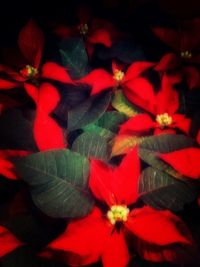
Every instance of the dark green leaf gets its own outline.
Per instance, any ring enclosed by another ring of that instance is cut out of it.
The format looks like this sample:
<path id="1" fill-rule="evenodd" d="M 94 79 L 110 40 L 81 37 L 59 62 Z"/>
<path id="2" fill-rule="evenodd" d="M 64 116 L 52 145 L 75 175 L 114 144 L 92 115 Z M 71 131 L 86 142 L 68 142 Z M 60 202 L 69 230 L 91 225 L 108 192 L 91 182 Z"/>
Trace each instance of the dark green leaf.
<path id="1" fill-rule="evenodd" d="M 195 146 L 195 141 L 191 138 L 187 136 L 183 135 L 169 134 L 160 134 L 162 135 L 157 135 L 145 138 L 145 139 L 140 146 L 142 148 L 158 152 L 162 153 L 166 153 L 189 147 Z"/>
<path id="2" fill-rule="evenodd" d="M 72 79 L 79 79 L 87 74 L 89 70 L 88 65 L 88 58 L 84 43 L 82 39 L 76 38 L 68 38 L 64 40 L 63 40 L 60 45 L 60 52 L 63 66 L 66 67 Z"/>
<path id="3" fill-rule="evenodd" d="M 64 149 L 60 150 L 55 150 L 37 153 L 23 158 L 16 162 L 16 167 L 23 180 L 27 182 L 31 187 L 31 192 L 32 198 L 36 206 L 49 216 L 58 218 L 65 217 L 69 217 L 71 218 L 84 216 L 92 209 L 93 201 L 88 190 L 88 185 L 89 163 L 86 158 L 74 152 Z"/>
<path id="4" fill-rule="evenodd" d="M 98 121 L 95 122 L 95 124 L 102 128 L 104 128 L 111 131 L 112 132 L 117 133 L 119 129 L 119 125 L 126 121 L 127 119 L 127 117 L 123 114 L 115 111 L 111 111 L 109 112 L 105 112 Z"/>
<path id="5" fill-rule="evenodd" d="M 84 127 L 83 130 L 83 131 L 88 133 L 88 132 L 96 134 L 102 137 L 107 140 L 112 140 L 110 139 L 114 138 L 115 134 L 112 132 L 104 128 L 100 127 L 95 124 L 89 124 L 89 125 Z"/>
<path id="6" fill-rule="evenodd" d="M 140 198 L 147 204 L 157 209 L 168 209 L 172 211 L 179 211 L 183 209 L 185 205 L 194 201 L 197 196 L 197 191 L 193 185 L 176 179 L 166 173 L 159 170 L 149 167 L 142 171 L 140 176 L 139 187 Z"/>
<path id="7" fill-rule="evenodd" d="M 106 91 L 91 97 L 74 108 L 69 111 L 68 114 L 68 130 L 71 131 L 82 128 L 87 125 L 92 123 L 98 120 L 103 114 L 106 110 L 110 102 L 111 97 L 111 93 L 110 91 Z"/>
<path id="8" fill-rule="evenodd" d="M 106 139 L 103 137 L 95 133 L 86 132 L 82 134 L 74 141 L 74 142 L 72 146 L 72 150 L 77 152 L 87 157 L 90 157 L 107 161 L 109 159 L 110 153 L 110 148 Z"/>

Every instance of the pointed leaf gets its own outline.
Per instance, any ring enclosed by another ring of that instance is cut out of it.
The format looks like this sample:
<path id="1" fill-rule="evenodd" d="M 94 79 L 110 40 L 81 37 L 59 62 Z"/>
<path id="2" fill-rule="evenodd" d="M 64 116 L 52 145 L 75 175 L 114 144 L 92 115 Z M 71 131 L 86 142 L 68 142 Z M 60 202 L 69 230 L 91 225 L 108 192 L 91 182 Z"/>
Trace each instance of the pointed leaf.
<path id="1" fill-rule="evenodd" d="M 62 64 L 68 71 L 72 79 L 79 79 L 87 74 L 89 70 L 88 63 L 88 58 L 84 43 L 82 39 L 74 38 L 68 38 L 60 43 L 60 52 L 62 60 Z"/>
<path id="2" fill-rule="evenodd" d="M 88 132 L 84 132 L 86 133 L 81 134 L 74 142 L 72 146 L 72 150 L 79 153 L 84 156 L 107 161 L 109 159 L 110 153 L 110 148 L 106 139 L 96 133 Z"/>
<path id="3" fill-rule="evenodd" d="M 95 122 L 96 126 L 97 124 L 98 126 L 106 129 L 109 130 L 114 133 L 117 133 L 119 129 L 119 125 L 125 121 L 126 121 L 127 117 L 123 114 L 115 111 L 109 111 L 107 112 L 106 112 L 101 116 L 99 120 Z"/>
<path id="4" fill-rule="evenodd" d="M 190 203 L 196 199 L 197 195 L 197 188 L 190 184 L 175 179 L 171 176 L 161 171 L 151 168 L 153 167 L 148 167 L 141 173 L 140 178 L 139 187 L 139 191 L 141 195 L 140 197 L 146 204 L 151 206 L 156 209 L 168 209 L 172 211 L 179 211 L 183 209 L 186 204 Z"/>
<path id="5" fill-rule="evenodd" d="M 152 150 L 158 152 L 165 153 L 170 152 L 181 149 L 189 147 L 195 146 L 195 141 L 191 138 L 187 136 L 182 135 L 170 134 L 160 134 L 162 135 L 158 135 L 145 138 L 145 139 L 140 146 L 142 148 Z"/>
<path id="6" fill-rule="evenodd" d="M 93 201 L 88 190 L 88 180 L 89 164 L 86 158 L 76 153 L 64 149 L 62 150 L 55 150 L 44 152 L 36 153 L 17 161 L 15 165 L 23 180 L 27 182 L 30 186 L 32 198 L 36 206 L 49 216 L 54 217 L 69 217 L 71 218 L 84 216 L 92 210 Z"/>
<path id="7" fill-rule="evenodd" d="M 111 93 L 112 92 L 108 91 L 107 92 L 103 92 L 97 95 L 91 97 L 77 106 L 71 109 L 68 113 L 68 130 L 70 131 L 82 128 L 83 127 L 98 120 L 103 114 L 106 110 L 110 102 L 111 97 Z"/>

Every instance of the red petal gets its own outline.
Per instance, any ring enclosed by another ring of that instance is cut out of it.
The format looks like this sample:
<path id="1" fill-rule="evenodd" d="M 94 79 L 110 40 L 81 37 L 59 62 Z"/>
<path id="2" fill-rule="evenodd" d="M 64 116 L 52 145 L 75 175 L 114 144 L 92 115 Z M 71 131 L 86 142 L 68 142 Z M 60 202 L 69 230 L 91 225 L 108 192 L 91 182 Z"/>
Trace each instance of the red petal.
<path id="1" fill-rule="evenodd" d="M 67 144 L 65 142 L 64 134 L 62 129 L 50 116 L 42 114 L 43 113 L 38 113 L 34 125 L 34 134 L 35 140 L 39 150 L 43 151 L 51 149 L 57 149 L 66 148 Z"/>
<path id="2" fill-rule="evenodd" d="M 111 47 L 112 43 L 111 38 L 109 32 L 103 29 L 98 29 L 96 30 L 88 37 L 88 41 L 93 44 L 101 44 L 107 47 Z"/>
<path id="3" fill-rule="evenodd" d="M 28 60 L 30 64 L 37 68 L 38 68 L 41 60 L 44 44 L 44 36 L 42 31 L 41 30 L 32 19 L 24 26 L 19 34 L 18 43 L 20 49 L 25 58 Z"/>
<path id="4" fill-rule="evenodd" d="M 155 123 L 151 118 L 149 115 L 145 114 L 138 114 L 127 121 L 121 125 L 120 124 L 120 129 L 119 134 L 132 134 L 138 132 L 144 132 L 148 131 L 152 128 L 154 128 L 156 124 Z"/>
<path id="5" fill-rule="evenodd" d="M 152 85 L 144 78 L 137 78 L 125 83 L 127 84 L 125 88 L 124 86 L 124 92 L 127 97 L 132 103 L 137 105 L 142 108 L 152 113 L 153 114 L 155 114 L 156 102 L 156 100 L 154 90 Z"/>
<path id="6" fill-rule="evenodd" d="M 76 254 L 81 258 L 82 258 L 81 265 L 88 264 L 92 263 L 100 259 L 101 254 L 102 256 L 103 249 L 112 230 L 112 227 L 109 227 L 107 223 L 102 219 L 102 215 L 98 208 L 94 208 L 92 212 L 88 215 L 82 219 L 78 219 L 71 222 L 68 226 L 65 232 L 55 240 L 50 243 L 48 247 L 55 250 L 59 250 Z M 70 258 L 70 264 L 74 265 L 73 264 L 73 258 Z M 74 257 L 75 263 L 77 261 Z M 86 262 L 83 262 L 85 258 Z"/>
<path id="7" fill-rule="evenodd" d="M 113 87 L 115 86 L 115 82 L 113 78 L 109 73 L 102 69 L 96 69 L 81 79 L 80 78 L 79 82 L 88 84 L 89 85 L 92 87 L 92 91 L 91 94 L 93 95 L 98 93 L 111 87 Z"/>
<path id="8" fill-rule="evenodd" d="M 138 150 L 139 149 L 135 148 L 127 154 L 123 159 L 120 165 L 114 171 L 113 188 L 117 201 L 119 204 L 124 203 L 127 205 L 134 203 L 137 200 L 138 196 L 138 186 L 140 171 L 140 163 L 138 155 Z"/>
<path id="9" fill-rule="evenodd" d="M 124 82 L 126 82 L 133 79 L 137 77 L 143 72 L 148 69 L 154 66 L 155 65 L 154 63 L 146 62 L 140 61 L 142 62 L 135 62 L 131 64 L 127 70 L 126 74 L 125 75 Z"/>
<path id="10" fill-rule="evenodd" d="M 129 216 L 128 220 L 125 225 L 134 235 L 146 242 L 161 246 L 168 245 L 176 243 L 184 244 L 188 244 L 192 243 L 184 235 L 179 229 L 177 225 L 180 223 L 180 219 L 168 211 L 159 211 L 145 205 L 143 208 L 133 210 Z"/>
<path id="11" fill-rule="evenodd" d="M 23 81 L 25 80 L 19 73 L 15 71 L 11 68 L 5 65 L 1 64 L 0 65 L 0 72 L 6 73 L 7 74 L 13 79 L 16 81 Z"/>
<path id="12" fill-rule="evenodd" d="M 198 253 L 195 248 L 196 247 L 191 245 L 175 244 L 175 243 L 170 245 L 164 246 L 159 246 L 151 244 L 148 243 L 140 239 L 137 239 L 133 241 L 135 249 L 136 249 L 141 257 L 146 260 L 153 262 L 172 262 L 174 263 L 183 265 L 198 262 Z M 185 226 L 184 228 L 183 226 L 183 231 L 186 237 L 186 232 L 188 231 Z"/>
<path id="13" fill-rule="evenodd" d="M 36 104 L 38 103 L 39 97 L 39 91 L 37 87 L 31 84 L 27 83 L 25 83 L 24 86 L 24 88 L 28 95 L 33 99 Z"/>
<path id="14" fill-rule="evenodd" d="M 18 247 L 22 245 L 22 243 L 15 238 L 5 227 L 1 226 L 0 227 L 0 245 L 1 243 L 0 250 L 0 257 L 2 257 L 7 254 L 11 252 L 17 248 Z"/>
<path id="15" fill-rule="evenodd" d="M 172 115 L 172 118 L 174 122 L 174 127 L 179 129 L 184 132 L 184 133 L 189 134 L 189 132 L 191 124 L 191 119 L 187 118 L 185 118 L 185 116 L 181 114 L 176 114 Z"/>
<path id="16" fill-rule="evenodd" d="M 114 169 L 102 162 L 97 160 L 91 160 L 91 167 L 89 183 L 91 189 L 95 197 L 111 206 L 116 203 L 121 204 L 127 204 L 127 205 L 132 203 L 137 199 L 138 195 L 138 179 L 139 175 L 140 167 L 139 161 L 137 153 L 137 149 L 134 149 L 124 157 L 119 167 L 117 167 Z"/>
<path id="17" fill-rule="evenodd" d="M 166 112 L 170 114 L 173 114 L 179 107 L 179 97 L 177 92 L 173 89 L 172 85 L 171 85 L 167 75 L 164 75 L 162 79 L 162 82 L 161 89 L 158 93 L 156 97 L 157 99 L 157 114 L 162 114 Z"/>
<path id="18" fill-rule="evenodd" d="M 187 148 L 185 149 L 184 149 L 165 154 L 161 154 L 160 157 L 162 159 L 169 164 L 182 175 L 196 179 L 198 179 L 200 176 L 200 149 L 196 148 Z"/>
<path id="19" fill-rule="evenodd" d="M 152 29 L 155 35 L 162 41 L 174 49 L 174 50 L 179 52 L 180 50 L 180 37 L 178 33 L 174 30 L 169 28 L 161 28 L 157 27 Z"/>
<path id="20" fill-rule="evenodd" d="M 17 87 L 21 84 L 14 82 L 13 82 L 0 78 L 0 90 L 12 89 Z"/>
<path id="21" fill-rule="evenodd" d="M 58 104 L 60 100 L 60 96 L 57 90 L 54 86 L 49 83 L 43 83 L 40 87 L 39 91 L 38 108 L 42 112 L 46 114 L 50 114 L 56 107 Z"/>
<path id="22" fill-rule="evenodd" d="M 40 151 L 42 151 L 50 149 L 55 149 L 66 148 L 65 138 L 64 137 L 64 133 L 61 127 L 49 116 L 50 114 L 55 108 L 60 100 L 60 97 L 58 92 L 55 87 L 48 83 L 43 83 L 40 88 L 39 93 L 39 98 L 38 100 L 36 118 L 34 124 L 34 134 L 35 140 Z"/>
<path id="23" fill-rule="evenodd" d="M 191 66 L 187 66 L 186 68 L 186 65 L 183 69 L 183 71 L 186 77 L 187 82 L 189 89 L 191 89 L 195 88 L 199 85 L 200 81 L 200 74 L 196 67 Z"/>
<path id="24" fill-rule="evenodd" d="M 65 69 L 65 68 L 53 62 L 48 62 L 44 64 L 42 68 L 42 72 L 41 74 L 43 78 L 53 79 L 54 80 L 65 83 L 72 83 L 72 81 L 69 75 Z"/>
<path id="25" fill-rule="evenodd" d="M 122 267 L 127 266 L 127 265 L 129 261 L 129 252 L 125 241 L 124 236 L 122 232 L 118 233 L 117 231 L 114 231 L 109 239 L 107 243 L 104 251 L 102 257 L 103 266 L 106 267 Z"/>
<path id="26" fill-rule="evenodd" d="M 176 54 L 172 53 L 167 53 L 169 54 L 165 54 L 161 59 L 160 62 L 156 65 L 155 70 L 158 71 L 165 71 L 177 68 L 177 67 L 179 64 L 178 58 L 177 58 Z"/>
<path id="27" fill-rule="evenodd" d="M 91 160 L 90 168 L 90 172 L 89 185 L 92 192 L 96 198 L 102 201 L 107 203 L 110 206 L 116 203 L 116 199 L 113 190 L 112 192 L 113 169 L 111 166 L 107 165 L 101 161 L 97 160 Z"/>
<path id="28" fill-rule="evenodd" d="M 16 175 L 15 170 L 14 164 L 10 161 L 10 158 L 15 157 L 22 157 L 30 154 L 30 152 L 21 150 L 0 150 L 0 174 L 4 176 L 9 179 L 14 179 L 14 180 L 18 178 Z"/>

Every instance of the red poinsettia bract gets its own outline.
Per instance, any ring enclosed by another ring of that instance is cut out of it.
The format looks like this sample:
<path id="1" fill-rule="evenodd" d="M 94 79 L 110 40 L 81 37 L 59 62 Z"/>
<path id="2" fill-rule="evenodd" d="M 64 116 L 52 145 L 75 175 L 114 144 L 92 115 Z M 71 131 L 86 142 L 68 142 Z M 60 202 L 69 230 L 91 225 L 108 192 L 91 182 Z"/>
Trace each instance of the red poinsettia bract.
<path id="1" fill-rule="evenodd" d="M 88 10 L 88 9 L 82 6 L 78 10 L 77 15 L 79 22 L 79 24 L 74 26 L 68 26 L 61 24 L 56 26 L 55 30 L 54 31 L 56 34 L 62 38 L 73 37 L 82 37 L 85 42 L 86 47 L 89 57 L 93 54 L 94 49 L 94 45 L 98 44 L 102 44 L 106 47 L 111 47 L 113 41 L 114 41 L 122 35 L 116 30 L 116 29 L 113 24 L 103 19 L 96 18 L 92 17 L 92 16 Z"/>
<path id="2" fill-rule="evenodd" d="M 113 168 L 100 161 L 96 160 L 91 160 L 91 170 L 89 184 L 92 192 L 96 198 L 104 204 L 107 208 L 106 210 L 95 207 L 90 214 L 83 218 L 74 220 L 70 222 L 65 232 L 55 240 L 50 243 L 48 247 L 53 250 L 66 252 L 69 256 L 69 264 L 79 266 L 92 263 L 101 259 L 104 267 L 123 267 L 127 266 L 130 257 L 126 240 L 127 235 L 133 237 L 137 242 L 133 241 L 133 244 L 137 244 L 135 248 L 144 258 L 155 261 L 160 261 L 159 252 L 151 251 L 151 249 L 145 250 L 145 245 L 152 245 L 158 247 L 162 250 L 167 249 L 167 260 L 175 262 L 176 252 L 172 250 L 170 255 L 170 245 L 190 246 L 192 241 L 181 233 L 177 224 L 183 225 L 180 219 L 168 211 L 158 211 L 148 206 L 132 209 L 130 205 L 134 204 L 138 197 L 138 180 L 140 171 L 140 167 L 137 149 L 133 149 L 130 153 L 126 155 L 119 167 Z"/>
<path id="3" fill-rule="evenodd" d="M 79 82 L 89 84 L 92 88 L 91 95 L 93 95 L 110 88 L 115 88 L 119 86 L 123 88 L 128 85 L 127 85 L 129 81 L 136 80 L 139 75 L 146 70 L 153 66 L 155 64 L 148 62 L 144 62 L 140 61 L 142 62 L 135 62 L 130 65 L 125 74 L 124 72 L 123 72 L 121 67 L 119 66 L 114 62 L 112 64 L 112 69 L 113 73 L 112 75 L 103 69 L 96 69 L 91 72 L 87 75 L 79 80 Z"/>
<path id="4" fill-rule="evenodd" d="M 197 87 L 200 83 L 200 74 L 197 68 L 192 64 L 200 63 L 200 55 L 199 50 L 200 40 L 200 36 L 199 32 L 200 28 L 200 19 L 195 19 L 184 23 L 183 27 L 178 29 L 164 28 L 158 28 L 160 27 L 153 28 L 153 32 L 156 34 L 159 39 L 171 47 L 174 51 L 174 53 L 169 53 L 164 55 L 156 67 L 156 70 L 161 71 L 165 71 L 179 69 L 179 71 L 172 74 L 173 79 L 180 76 L 185 77 L 187 82 L 190 89 Z"/>
<path id="5" fill-rule="evenodd" d="M 21 157 L 29 155 L 32 152 L 20 150 L 15 150 L 3 149 L 5 150 L 0 150 L 0 175 L 2 175 L 9 179 L 15 180 L 18 179 L 18 178 L 15 171 L 15 167 L 11 160 L 9 160 L 15 157 Z"/>
<path id="6" fill-rule="evenodd" d="M 193 148 L 187 148 L 172 152 L 164 154 L 160 154 L 160 158 L 169 164 L 177 171 L 181 174 L 187 177 L 189 177 L 195 179 L 199 179 L 200 177 L 200 149 L 192 147 Z"/>
<path id="7" fill-rule="evenodd" d="M 153 87 L 147 80 L 143 78 L 137 79 L 137 81 L 130 81 L 131 85 L 127 89 L 126 87 L 125 93 L 128 99 L 133 103 L 137 105 L 150 113 L 151 115 L 145 113 L 139 114 L 133 117 L 123 124 L 121 125 L 119 134 L 136 133 L 140 133 L 148 131 L 151 129 L 155 129 L 155 134 L 163 133 L 175 133 L 177 128 L 188 135 L 191 121 L 188 117 L 187 119 L 183 114 L 176 113 L 179 107 L 179 97 L 177 92 L 172 87 L 166 75 L 162 77 L 161 90 L 157 93 L 155 93 Z M 132 88 L 131 91 L 129 88 Z"/>
<path id="8" fill-rule="evenodd" d="M 22 245 L 23 245 L 10 231 L 3 226 L 0 226 L 0 257 L 2 257 L 16 249 L 18 247 Z"/>
<path id="9" fill-rule="evenodd" d="M 33 20 L 30 20 L 24 27 L 19 34 L 18 43 L 19 48 L 22 55 L 21 60 L 17 69 L 14 69 L 6 65 L 0 65 L 0 73 L 5 73 L 8 77 L 8 79 L 0 78 L 0 89 L 11 89 L 17 87 L 22 86 L 26 87 L 27 82 L 33 83 L 37 83 L 38 77 L 45 78 L 55 80 L 65 83 L 71 83 L 72 81 L 64 67 L 58 65 L 58 64 L 53 62 L 49 62 L 45 63 L 42 67 L 40 66 L 41 62 L 44 45 L 44 37 L 43 33 L 39 27 L 38 27 Z"/>
<path id="10" fill-rule="evenodd" d="M 36 115 L 34 123 L 34 135 L 36 143 L 40 151 L 51 149 L 56 149 L 65 148 L 66 144 L 63 131 L 61 127 L 57 123 L 50 115 L 51 113 L 56 107 L 60 100 L 60 96 L 56 88 L 52 85 L 48 83 L 43 83 L 39 89 L 33 85 L 27 83 L 26 91 L 34 101 L 36 105 Z"/>

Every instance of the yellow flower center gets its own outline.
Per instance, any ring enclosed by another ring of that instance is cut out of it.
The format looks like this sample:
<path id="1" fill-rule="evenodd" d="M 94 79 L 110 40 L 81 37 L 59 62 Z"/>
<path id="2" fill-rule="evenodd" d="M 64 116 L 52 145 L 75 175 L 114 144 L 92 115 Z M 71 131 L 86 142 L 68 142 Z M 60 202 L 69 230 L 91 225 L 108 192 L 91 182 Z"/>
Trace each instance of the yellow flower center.
<path id="1" fill-rule="evenodd" d="M 128 218 L 129 211 L 131 211 L 126 207 L 128 206 L 122 205 L 113 205 L 107 213 L 107 217 L 111 224 L 114 225 L 115 225 L 116 222 L 126 222 Z"/>
<path id="2" fill-rule="evenodd" d="M 186 59 L 190 59 L 192 57 L 192 53 L 189 51 L 182 51 L 181 54 L 181 58 Z"/>
<path id="3" fill-rule="evenodd" d="M 89 29 L 88 24 L 84 23 L 86 24 L 80 24 L 78 28 L 79 28 L 79 31 L 81 35 L 86 35 L 87 34 Z"/>
<path id="4" fill-rule="evenodd" d="M 124 72 L 123 72 L 120 70 L 115 70 L 113 78 L 118 82 L 121 82 L 123 80 L 124 76 Z"/>
<path id="5" fill-rule="evenodd" d="M 172 122 L 173 121 L 171 116 L 170 116 L 166 113 L 158 115 L 156 117 L 156 122 L 158 122 L 162 128 L 163 128 L 171 124 Z"/>
<path id="6" fill-rule="evenodd" d="M 30 65 L 26 65 L 26 67 L 19 72 L 26 78 L 33 78 L 38 74 L 38 70 Z"/>

